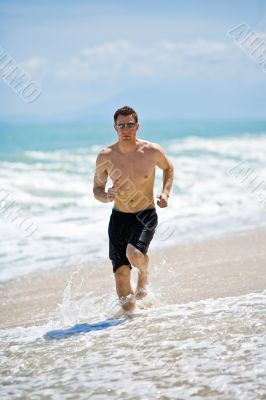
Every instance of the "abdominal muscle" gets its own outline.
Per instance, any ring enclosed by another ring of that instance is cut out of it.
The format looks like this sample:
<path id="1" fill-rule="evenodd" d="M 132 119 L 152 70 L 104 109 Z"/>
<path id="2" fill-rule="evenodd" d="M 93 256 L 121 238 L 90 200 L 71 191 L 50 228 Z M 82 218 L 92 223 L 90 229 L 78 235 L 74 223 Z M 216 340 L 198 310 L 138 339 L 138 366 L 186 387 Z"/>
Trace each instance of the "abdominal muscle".
<path id="1" fill-rule="evenodd" d="M 153 187 L 153 183 L 154 179 L 151 179 L 148 183 L 147 181 L 142 185 L 136 185 L 135 183 L 133 187 L 125 184 L 120 187 L 118 183 L 118 189 L 117 193 L 115 197 L 114 208 L 124 212 L 130 212 L 134 213 L 148 208 L 154 208 L 155 206 L 154 202 Z"/>

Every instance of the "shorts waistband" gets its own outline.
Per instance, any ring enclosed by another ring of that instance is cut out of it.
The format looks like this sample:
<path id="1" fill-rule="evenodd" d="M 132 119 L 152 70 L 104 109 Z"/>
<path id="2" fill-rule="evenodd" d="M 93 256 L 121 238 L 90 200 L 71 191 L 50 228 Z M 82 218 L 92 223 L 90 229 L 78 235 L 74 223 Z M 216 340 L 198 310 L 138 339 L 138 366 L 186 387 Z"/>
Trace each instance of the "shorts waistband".
<path id="1" fill-rule="evenodd" d="M 143 212 L 148 211 L 156 211 L 156 208 L 155 207 L 143 209 L 136 212 L 126 212 L 119 210 L 114 207 L 112 208 L 112 212 L 114 212 L 126 215 L 126 214 L 129 215 L 136 215 Z"/>

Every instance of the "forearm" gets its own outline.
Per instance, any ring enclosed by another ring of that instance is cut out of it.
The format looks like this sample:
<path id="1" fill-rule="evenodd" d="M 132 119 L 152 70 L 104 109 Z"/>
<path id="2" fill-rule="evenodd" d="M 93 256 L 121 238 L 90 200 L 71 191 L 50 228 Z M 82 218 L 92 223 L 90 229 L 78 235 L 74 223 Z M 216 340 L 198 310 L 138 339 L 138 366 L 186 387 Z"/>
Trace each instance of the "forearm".
<path id="1" fill-rule="evenodd" d="M 94 188 L 93 190 L 94 196 L 97 200 L 104 203 L 108 203 L 109 201 L 107 197 L 107 194 L 103 188 Z"/>
<path id="2" fill-rule="evenodd" d="M 170 192 L 173 182 L 174 172 L 174 168 L 172 167 L 169 168 L 164 170 L 163 173 L 163 190 L 162 192 L 169 196 Z"/>

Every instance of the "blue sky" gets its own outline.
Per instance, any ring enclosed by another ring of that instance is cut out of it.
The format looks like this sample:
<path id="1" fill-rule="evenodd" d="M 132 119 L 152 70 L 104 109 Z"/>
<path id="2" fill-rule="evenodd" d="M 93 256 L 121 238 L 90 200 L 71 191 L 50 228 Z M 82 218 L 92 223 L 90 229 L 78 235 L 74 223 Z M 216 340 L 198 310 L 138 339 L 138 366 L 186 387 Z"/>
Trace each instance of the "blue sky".
<path id="1" fill-rule="evenodd" d="M 0 118 L 10 120 L 72 120 L 109 119 L 115 109 L 126 104 L 135 108 L 143 118 L 151 119 L 210 118 L 266 118 L 266 74 L 226 33 L 244 21 L 251 29 L 265 36 L 266 28 L 266 1 L 179 1 L 167 0 L 163 1 L 137 0 L 130 2 L 108 0 L 98 1 L 26 1 L 0 0 L 0 45 L 42 88 L 41 96 L 34 103 L 25 103 L 0 78 Z"/>

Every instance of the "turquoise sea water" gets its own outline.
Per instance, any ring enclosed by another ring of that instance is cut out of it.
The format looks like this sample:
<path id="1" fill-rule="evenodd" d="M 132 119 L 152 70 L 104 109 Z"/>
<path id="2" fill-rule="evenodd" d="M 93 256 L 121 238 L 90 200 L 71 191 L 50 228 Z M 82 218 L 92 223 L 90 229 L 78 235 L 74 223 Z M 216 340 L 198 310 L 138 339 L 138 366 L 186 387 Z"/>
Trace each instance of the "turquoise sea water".
<path id="1" fill-rule="evenodd" d="M 50 123 L 34 124 L 22 124 L 0 123 L 0 133 L 1 137 L 0 150 L 1 156 L 4 153 L 14 153 L 28 150 L 47 151 L 62 149 L 73 149 L 83 147 L 87 147 L 97 144 L 104 145 L 108 144 L 116 139 L 116 134 L 111 123 L 104 122 L 80 123 L 62 123 L 54 124 Z M 191 136 L 198 136 L 207 138 L 227 136 L 226 137 L 241 135 L 245 133 L 256 134 L 266 134 L 266 121 L 250 121 L 232 120 L 222 121 L 172 121 L 140 122 L 141 128 L 139 131 L 140 137 L 152 141 L 162 141 Z"/>

